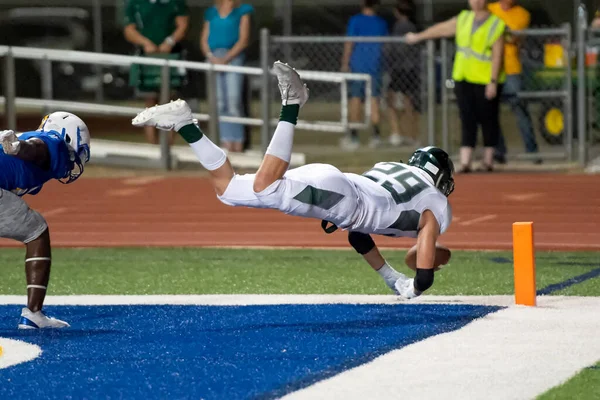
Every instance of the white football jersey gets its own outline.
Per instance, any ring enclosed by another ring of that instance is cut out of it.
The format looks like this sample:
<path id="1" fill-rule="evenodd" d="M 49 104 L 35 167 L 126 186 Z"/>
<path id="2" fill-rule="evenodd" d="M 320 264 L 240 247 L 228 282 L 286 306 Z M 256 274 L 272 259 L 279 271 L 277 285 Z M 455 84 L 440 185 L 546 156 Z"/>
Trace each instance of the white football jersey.
<path id="1" fill-rule="evenodd" d="M 417 237 L 420 218 L 424 211 L 429 210 L 435 215 L 440 227 L 440 233 L 444 233 L 450 225 L 452 217 L 451 207 L 447 199 L 434 185 L 430 177 L 423 171 L 418 168 L 397 162 L 385 162 L 376 164 L 373 168 L 362 175 L 352 174 L 345 174 L 354 184 L 359 194 L 359 204 L 354 224 L 349 230 L 395 237 Z"/>

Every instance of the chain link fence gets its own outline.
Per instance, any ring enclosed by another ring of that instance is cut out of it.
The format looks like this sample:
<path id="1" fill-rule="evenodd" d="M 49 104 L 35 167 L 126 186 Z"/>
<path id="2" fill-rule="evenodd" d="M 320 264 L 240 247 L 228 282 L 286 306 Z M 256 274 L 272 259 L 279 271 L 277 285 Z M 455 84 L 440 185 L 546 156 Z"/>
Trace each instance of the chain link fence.
<path id="1" fill-rule="evenodd" d="M 293 37 L 273 36 L 270 45 L 270 62 L 277 60 L 286 61 L 298 69 L 321 71 L 342 71 L 367 74 L 371 76 L 372 86 L 372 100 L 368 101 L 364 83 L 359 81 L 350 81 L 347 88 L 348 106 L 348 117 L 350 121 L 350 132 L 340 138 L 339 143 L 343 148 L 354 149 L 362 145 L 374 147 L 393 145 L 398 146 L 405 145 L 413 147 L 428 142 L 428 117 L 431 113 L 431 105 L 435 99 L 430 99 L 431 93 L 427 83 L 433 73 L 433 60 L 429 54 L 433 48 L 422 45 L 411 46 L 406 44 L 402 37 L 371 37 L 305 36 Z M 339 91 L 332 90 L 332 85 L 325 82 L 314 82 L 310 84 L 311 98 L 302 114 L 329 120 L 339 120 Z M 364 121 L 366 107 L 371 107 L 371 116 L 370 127 L 361 131 L 357 137 L 352 136 L 352 122 Z"/>

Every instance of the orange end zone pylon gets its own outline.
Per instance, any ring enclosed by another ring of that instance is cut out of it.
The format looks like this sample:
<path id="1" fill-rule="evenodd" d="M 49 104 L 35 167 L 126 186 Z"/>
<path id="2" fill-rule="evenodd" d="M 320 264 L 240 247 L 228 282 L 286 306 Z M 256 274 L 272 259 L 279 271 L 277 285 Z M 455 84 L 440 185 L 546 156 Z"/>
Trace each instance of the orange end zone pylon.
<path id="1" fill-rule="evenodd" d="M 534 242 L 533 233 L 533 222 L 515 222 L 513 225 L 513 245 L 514 267 L 515 301 L 517 305 L 536 306 L 536 283 Z"/>

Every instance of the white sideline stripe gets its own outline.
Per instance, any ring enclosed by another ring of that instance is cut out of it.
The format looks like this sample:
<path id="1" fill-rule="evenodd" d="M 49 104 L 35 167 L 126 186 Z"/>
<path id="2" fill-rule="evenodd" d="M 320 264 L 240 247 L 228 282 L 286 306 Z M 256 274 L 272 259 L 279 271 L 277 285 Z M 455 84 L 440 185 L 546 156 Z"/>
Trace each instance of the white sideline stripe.
<path id="1" fill-rule="evenodd" d="M 303 304 L 427 304 L 471 304 L 508 306 L 515 303 L 512 296 L 423 296 L 409 301 L 405 301 L 394 295 L 72 295 L 68 296 L 46 296 L 44 305 L 198 305 L 231 306 L 258 305 Z M 0 305 L 19 304 L 26 304 L 27 296 L 12 295 L 0 295 Z"/>
<path id="2" fill-rule="evenodd" d="M 4 338 L 0 338 L 0 345 L 3 349 L 3 353 L 0 356 L 0 369 L 6 368 L 14 365 L 33 360 L 41 355 L 42 351 L 39 346 L 32 344 L 26 343 L 22 341 Z"/>
<path id="3" fill-rule="evenodd" d="M 381 356 L 369 363 L 342 373 L 284 397 L 288 400 L 301 400 L 322 398 L 325 392 L 329 398 L 357 399 L 422 399 L 532 399 L 553 387 L 566 381 L 582 369 L 597 362 L 600 358 L 600 341 L 596 338 L 600 327 L 598 312 L 600 308 L 600 297 L 538 297 L 540 306 L 533 308 L 516 306 L 501 310 L 471 323 L 459 330 L 435 336 Z"/>

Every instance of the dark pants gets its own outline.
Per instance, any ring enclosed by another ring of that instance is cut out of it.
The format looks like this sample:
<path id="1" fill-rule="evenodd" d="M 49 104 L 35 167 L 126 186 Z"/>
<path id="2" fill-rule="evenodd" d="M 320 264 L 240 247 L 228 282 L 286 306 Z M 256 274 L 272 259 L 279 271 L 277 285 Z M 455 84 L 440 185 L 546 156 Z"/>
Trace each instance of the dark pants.
<path id="1" fill-rule="evenodd" d="M 521 89 L 522 83 L 522 79 L 520 75 L 507 75 L 507 77 L 502 94 L 502 100 L 508 103 L 515 114 L 526 152 L 530 153 L 534 153 L 538 152 L 538 147 L 530 114 L 524 101 L 516 96 Z M 500 132 L 499 141 L 495 151 L 498 156 L 504 156 L 507 151 L 503 134 Z"/>
<path id="2" fill-rule="evenodd" d="M 481 126 L 483 135 L 484 147 L 495 147 L 498 143 L 500 133 L 499 114 L 500 94 L 502 89 L 502 85 L 498 85 L 498 92 L 496 97 L 489 101 L 485 96 L 485 85 L 473 84 L 466 82 L 456 82 L 455 89 L 462 127 L 462 135 L 461 146 L 474 148 L 477 143 L 477 137 L 478 127 Z"/>

